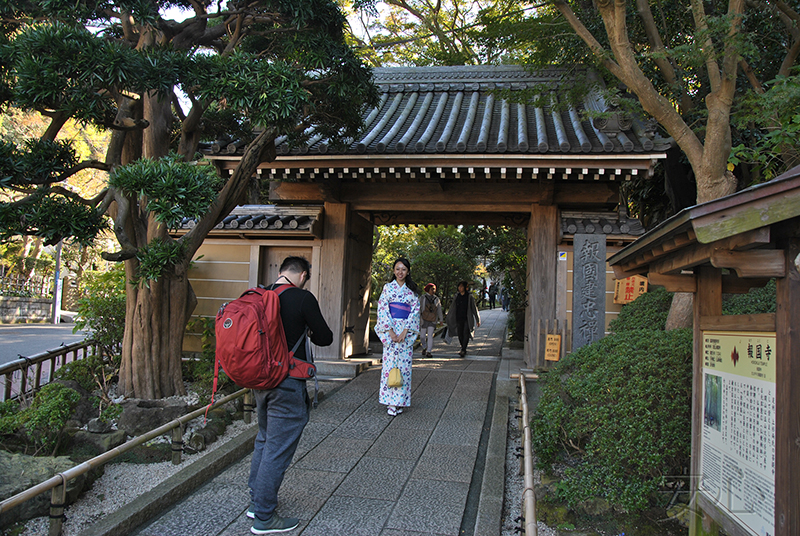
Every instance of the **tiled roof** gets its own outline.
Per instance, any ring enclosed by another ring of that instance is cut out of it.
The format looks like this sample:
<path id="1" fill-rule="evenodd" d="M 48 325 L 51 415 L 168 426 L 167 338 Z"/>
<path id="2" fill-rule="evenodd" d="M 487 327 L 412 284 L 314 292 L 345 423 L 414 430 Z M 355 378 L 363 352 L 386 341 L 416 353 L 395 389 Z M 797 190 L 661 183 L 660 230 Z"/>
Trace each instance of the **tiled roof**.
<path id="1" fill-rule="evenodd" d="M 553 69 L 533 74 L 518 66 L 454 66 L 450 67 L 381 68 L 374 69 L 374 79 L 381 92 L 379 107 L 365 112 L 366 127 L 362 136 L 352 141 L 343 153 L 336 153 L 327 141 L 310 129 L 307 145 L 290 149 L 285 136 L 275 140 L 278 155 L 369 154 L 483 154 L 487 153 L 542 154 L 619 154 L 660 152 L 669 147 L 667 141 L 656 137 L 654 124 L 635 121 L 618 113 L 596 93 L 579 107 L 559 112 L 551 106 L 537 107 L 501 99 L 494 90 L 505 89 L 513 92 L 532 91 L 545 95 L 550 102 L 559 100 L 557 84 L 567 72 L 563 69 Z M 601 119 L 586 120 L 581 117 L 584 110 L 610 112 Z M 219 151 L 237 155 L 244 148 L 235 142 L 226 147 L 218 146 Z"/>
<path id="2" fill-rule="evenodd" d="M 278 207 L 274 205 L 246 205 L 238 206 L 218 224 L 211 230 L 210 235 L 226 235 L 236 232 L 258 233 L 259 235 L 316 234 L 320 233 L 321 215 L 322 210 L 320 206 L 298 207 Z M 187 218 L 182 223 L 177 232 L 186 231 L 193 228 L 196 224 L 195 220 Z"/>
<path id="3" fill-rule="evenodd" d="M 561 230 L 563 235 L 588 234 L 620 235 L 629 236 L 642 236 L 646 231 L 638 219 L 630 218 L 625 213 L 611 212 L 583 212 L 561 211 Z"/>

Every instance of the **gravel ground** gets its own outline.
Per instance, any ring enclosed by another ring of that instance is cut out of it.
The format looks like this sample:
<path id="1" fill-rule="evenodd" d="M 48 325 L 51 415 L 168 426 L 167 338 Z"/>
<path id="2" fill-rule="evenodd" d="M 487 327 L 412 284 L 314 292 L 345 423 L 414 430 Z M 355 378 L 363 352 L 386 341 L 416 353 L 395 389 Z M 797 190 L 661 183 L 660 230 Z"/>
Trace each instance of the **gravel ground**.
<path id="1" fill-rule="evenodd" d="M 517 448 L 522 447 L 522 432 L 519 428 L 515 411 L 517 407 L 516 400 L 510 399 L 509 404 L 508 434 L 507 438 L 506 455 L 505 486 L 503 512 L 503 522 L 501 530 L 501 536 L 517 536 L 521 533 L 514 530 L 522 526 L 523 522 L 516 520 L 522 516 L 522 496 L 524 488 L 524 475 L 520 474 L 520 460 L 517 456 Z M 537 524 L 538 536 L 557 536 L 557 531 L 538 520 Z M 540 484 L 540 472 L 534 469 L 534 484 Z"/>
<path id="2" fill-rule="evenodd" d="M 127 504 L 195 461 L 224 444 L 228 440 L 234 437 L 250 426 L 255 426 L 255 420 L 249 426 L 239 419 L 227 427 L 225 434 L 201 452 L 191 455 L 183 455 L 181 464 L 173 465 L 170 461 L 150 464 L 133 464 L 129 463 L 107 464 L 103 476 L 95 481 L 91 489 L 81 495 L 77 502 L 66 508 L 66 520 L 63 526 L 63 536 L 75 536 L 108 514 Z M 20 536 L 40 536 L 49 532 L 49 517 L 41 517 L 29 520 Z M 161 436 L 169 441 L 169 436 Z"/>

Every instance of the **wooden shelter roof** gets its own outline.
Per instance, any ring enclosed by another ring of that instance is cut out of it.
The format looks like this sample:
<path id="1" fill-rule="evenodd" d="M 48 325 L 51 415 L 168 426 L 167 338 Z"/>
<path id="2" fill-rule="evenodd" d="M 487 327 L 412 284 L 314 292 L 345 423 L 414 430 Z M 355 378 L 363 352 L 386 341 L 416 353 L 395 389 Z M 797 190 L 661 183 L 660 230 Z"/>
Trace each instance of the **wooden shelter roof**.
<path id="1" fill-rule="evenodd" d="M 685 209 L 647 233 L 608 259 L 618 278 L 633 274 L 647 273 L 654 284 L 672 281 L 671 289 L 691 291 L 694 283 L 680 275 L 682 271 L 704 264 L 731 269 L 739 278 L 762 279 L 783 276 L 785 271 L 784 252 L 775 247 L 772 227 L 800 216 L 800 165 L 771 181 L 751 187 L 731 195 Z"/>

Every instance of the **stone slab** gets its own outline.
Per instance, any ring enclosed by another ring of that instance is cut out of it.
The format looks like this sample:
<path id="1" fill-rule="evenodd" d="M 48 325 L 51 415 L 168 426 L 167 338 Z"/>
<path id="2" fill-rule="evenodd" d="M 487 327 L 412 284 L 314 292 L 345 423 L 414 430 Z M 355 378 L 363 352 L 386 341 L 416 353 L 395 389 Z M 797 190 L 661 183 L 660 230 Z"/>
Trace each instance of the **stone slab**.
<path id="1" fill-rule="evenodd" d="M 385 528 L 426 533 L 437 533 L 457 536 L 459 532 L 470 484 L 455 482 L 448 482 L 432 480 L 413 479 L 408 482 Z"/>
<path id="2" fill-rule="evenodd" d="M 335 495 L 388 500 L 397 501 L 415 465 L 415 460 L 391 459 L 372 457 L 364 457 L 359 462 L 350 472 L 336 491 Z"/>

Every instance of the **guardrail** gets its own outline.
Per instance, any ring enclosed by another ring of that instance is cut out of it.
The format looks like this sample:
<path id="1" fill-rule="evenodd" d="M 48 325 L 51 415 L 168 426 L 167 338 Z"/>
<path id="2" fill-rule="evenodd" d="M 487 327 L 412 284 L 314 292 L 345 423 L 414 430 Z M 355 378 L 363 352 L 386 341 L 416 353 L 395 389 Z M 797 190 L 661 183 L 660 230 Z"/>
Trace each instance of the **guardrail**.
<path id="1" fill-rule="evenodd" d="M 526 384 L 526 378 L 524 372 L 520 372 L 519 376 L 520 406 L 518 414 L 521 421 L 520 428 L 523 432 L 523 454 L 521 471 L 524 475 L 524 487 L 522 499 L 522 510 L 524 521 L 524 536 L 538 536 L 538 527 L 536 519 L 536 501 L 534 489 L 534 478 L 530 419 L 528 411 Z"/>
<path id="2" fill-rule="evenodd" d="M 18 359 L 0 366 L 0 378 L 4 382 L 0 389 L 0 402 L 36 391 L 43 385 L 49 382 L 57 370 L 66 364 L 93 355 L 100 355 L 102 351 L 100 345 L 93 341 L 89 340 L 67 345 L 27 357 L 22 356 Z"/>
<path id="3" fill-rule="evenodd" d="M 208 409 L 203 407 L 148 432 L 104 453 L 54 476 L 47 480 L 14 496 L 0 502 L 0 513 L 7 511 L 16 506 L 34 498 L 44 492 L 51 491 L 49 536 L 60 536 L 62 532 L 65 506 L 67 485 L 68 481 L 84 474 L 91 470 L 108 462 L 131 449 L 159 436 L 172 431 L 172 440 L 173 464 L 181 464 L 181 456 L 183 449 L 183 424 L 203 415 Z M 212 405 L 212 409 L 244 395 L 244 422 L 248 424 L 252 421 L 252 410 L 254 406 L 251 391 L 247 389 L 243 389 L 221 399 Z"/>

